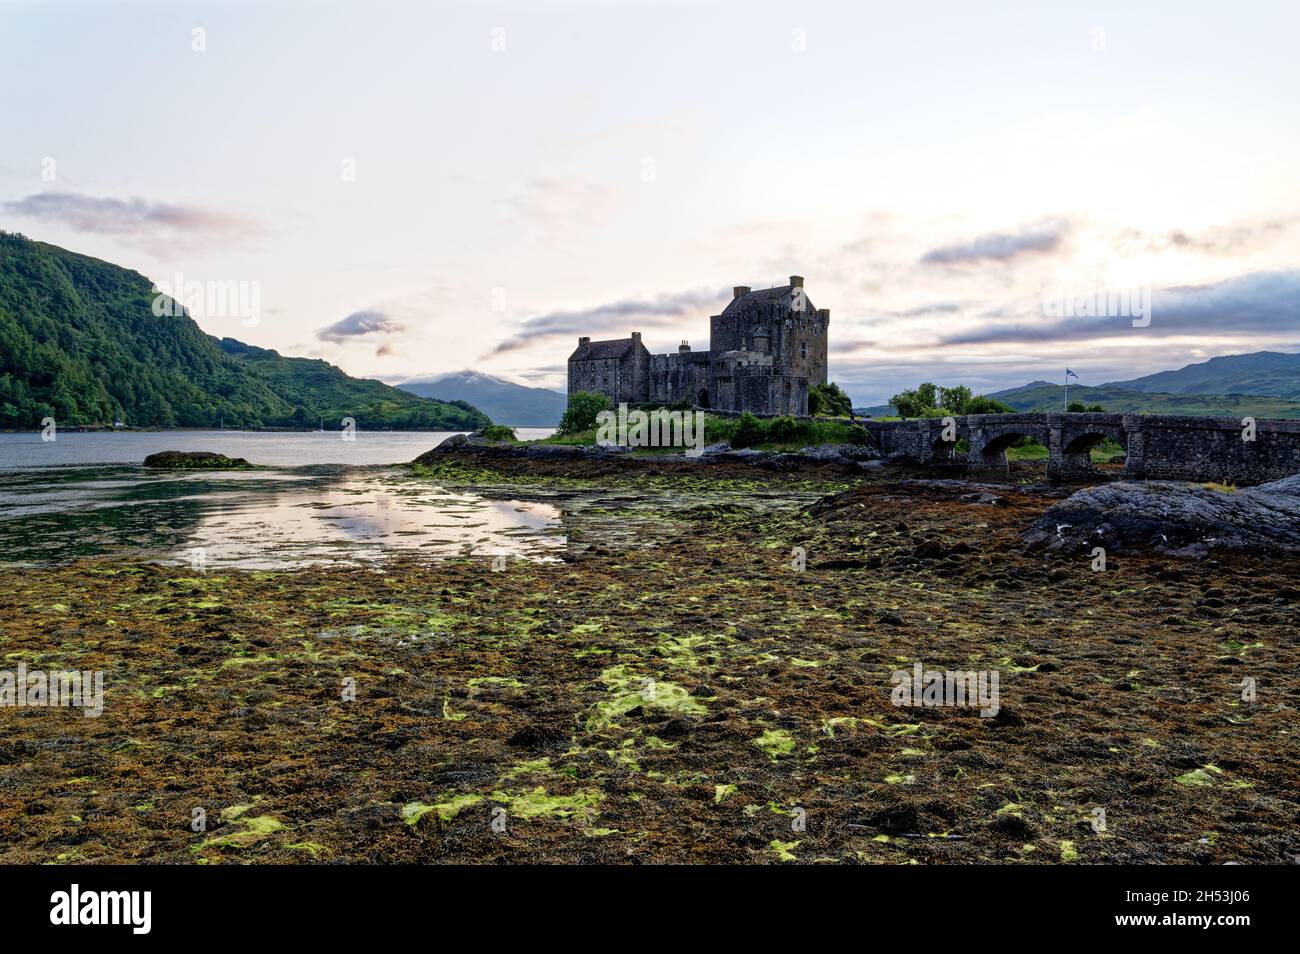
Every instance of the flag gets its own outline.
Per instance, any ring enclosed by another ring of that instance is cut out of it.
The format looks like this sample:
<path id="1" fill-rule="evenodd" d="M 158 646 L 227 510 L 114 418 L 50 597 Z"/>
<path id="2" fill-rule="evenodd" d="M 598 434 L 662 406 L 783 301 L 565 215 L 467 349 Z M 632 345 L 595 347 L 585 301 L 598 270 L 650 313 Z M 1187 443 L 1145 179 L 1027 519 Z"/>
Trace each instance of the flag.
<path id="1" fill-rule="evenodd" d="M 1078 379 L 1078 375 L 1068 368 L 1066 368 L 1067 381 L 1071 377 Z"/>

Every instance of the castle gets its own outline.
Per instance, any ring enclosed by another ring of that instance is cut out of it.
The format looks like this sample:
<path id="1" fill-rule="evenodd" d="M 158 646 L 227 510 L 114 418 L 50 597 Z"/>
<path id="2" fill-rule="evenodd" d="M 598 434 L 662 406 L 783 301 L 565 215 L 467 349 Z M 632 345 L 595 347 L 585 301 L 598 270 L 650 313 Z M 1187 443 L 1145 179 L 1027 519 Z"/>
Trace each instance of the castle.
<path id="1" fill-rule="evenodd" d="M 731 303 L 710 319 L 710 351 L 693 351 L 685 340 L 674 354 L 650 355 L 637 331 L 626 339 L 595 341 L 583 336 L 568 360 L 568 394 L 585 391 L 603 394 L 614 404 L 685 402 L 699 407 L 773 415 L 807 416 L 809 388 L 827 384 L 827 344 L 829 309 L 816 310 L 805 293 L 801 276 L 790 276 L 789 284 L 756 291 L 747 286 L 735 286 Z"/>

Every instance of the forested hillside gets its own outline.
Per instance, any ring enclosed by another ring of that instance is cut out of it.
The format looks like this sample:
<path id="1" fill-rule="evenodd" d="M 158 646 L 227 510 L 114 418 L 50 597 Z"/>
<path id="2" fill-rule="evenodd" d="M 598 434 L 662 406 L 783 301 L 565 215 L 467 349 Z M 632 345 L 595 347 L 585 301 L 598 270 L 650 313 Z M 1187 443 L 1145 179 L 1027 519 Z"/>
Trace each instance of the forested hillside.
<path id="1" fill-rule="evenodd" d="M 150 280 L 133 271 L 16 235 L 0 232 L 0 427 L 37 427 L 46 416 L 62 425 L 109 424 L 118 419 L 132 426 L 245 427 L 316 426 L 322 417 L 330 428 L 349 415 L 362 427 L 463 430 L 482 426 L 488 419 L 467 404 L 426 400 L 375 381 L 354 379 L 323 361 L 288 358 L 227 339 L 219 344 L 186 315 L 155 317 Z"/>

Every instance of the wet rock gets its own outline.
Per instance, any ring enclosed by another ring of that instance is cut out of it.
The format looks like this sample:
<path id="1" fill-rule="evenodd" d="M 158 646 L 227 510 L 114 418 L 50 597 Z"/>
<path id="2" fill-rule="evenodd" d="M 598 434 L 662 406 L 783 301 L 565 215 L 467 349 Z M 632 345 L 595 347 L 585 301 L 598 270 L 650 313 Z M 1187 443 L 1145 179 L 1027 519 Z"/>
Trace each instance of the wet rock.
<path id="1" fill-rule="evenodd" d="M 656 730 L 656 734 L 663 738 L 678 738 L 690 735 L 694 730 L 697 724 L 692 720 L 680 717 L 670 719 Z"/>
<path id="2" fill-rule="evenodd" d="M 1100 546 L 1113 550 L 1148 547 L 1179 556 L 1203 557 L 1213 549 L 1300 554 L 1300 475 L 1238 491 L 1182 482 L 1120 482 L 1084 489 L 1052 507 L 1022 535 L 1027 543 L 1073 552 Z"/>
<path id="3" fill-rule="evenodd" d="M 556 726 L 533 723 L 529 723 L 511 735 L 507 742 L 509 746 L 533 749 L 539 749 L 556 747 L 566 742 L 568 737 L 564 731 Z"/>
<path id="4" fill-rule="evenodd" d="M 377 803 L 346 812 L 346 817 L 349 825 L 354 825 L 361 828 L 373 830 L 391 825 L 401 821 L 401 810 L 399 805 L 388 803 Z"/>
<path id="5" fill-rule="evenodd" d="M 839 462 L 852 463 L 878 460 L 881 456 L 879 451 L 868 445 L 840 444 L 826 444 L 800 448 L 799 455 L 807 460 L 823 463 L 834 463 Z"/>
<path id="6" fill-rule="evenodd" d="M 905 803 L 898 803 L 878 810 L 862 819 L 861 824 L 889 835 L 898 835 L 916 832 L 922 827 L 919 814 L 915 806 Z"/>
<path id="7" fill-rule="evenodd" d="M 191 452 L 173 451 L 165 451 L 148 455 L 143 462 L 144 467 L 171 469 L 226 469 L 247 468 L 251 466 L 247 460 L 240 458 L 233 458 L 211 451 L 195 451 Z"/>
<path id="8" fill-rule="evenodd" d="M 1007 837 L 1023 841 L 1031 840 L 1036 837 L 1038 833 L 1036 827 L 1021 815 L 1011 812 L 1005 812 L 997 815 L 992 826 L 994 830 Z"/>
<path id="9" fill-rule="evenodd" d="M 986 492 L 979 492 L 962 495 L 958 498 L 961 502 L 984 505 L 1004 507 L 1008 505 L 1008 501 L 1005 498 L 995 494 Z"/>

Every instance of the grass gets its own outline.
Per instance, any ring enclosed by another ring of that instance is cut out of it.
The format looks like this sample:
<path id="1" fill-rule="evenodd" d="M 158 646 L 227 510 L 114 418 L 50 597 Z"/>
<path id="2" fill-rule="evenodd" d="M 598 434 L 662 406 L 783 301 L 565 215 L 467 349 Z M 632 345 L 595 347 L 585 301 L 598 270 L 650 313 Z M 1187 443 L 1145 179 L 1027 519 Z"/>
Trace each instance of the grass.
<path id="1" fill-rule="evenodd" d="M 737 448 L 751 448 L 776 451 L 795 451 L 807 446 L 826 444 L 864 444 L 867 440 L 866 430 L 845 418 L 829 420 L 805 418 L 782 417 L 761 419 L 748 415 L 735 418 L 706 414 L 704 420 L 705 444 L 713 444 L 725 441 Z M 589 446 L 597 443 L 597 429 L 590 429 L 569 434 L 554 434 L 535 443 L 571 446 Z M 636 449 L 636 453 L 649 455 L 678 452 L 680 448 L 644 447 Z"/>
<path id="2" fill-rule="evenodd" d="M 1037 441 L 1030 439 L 1022 446 L 1014 446 L 1007 449 L 1007 457 L 1009 461 L 1045 461 L 1049 455 L 1049 451 L 1046 446 Z M 1106 439 L 1091 449 L 1090 454 L 1091 460 L 1095 463 L 1106 463 L 1115 457 L 1124 455 L 1125 451 L 1123 447 L 1110 439 Z"/>

